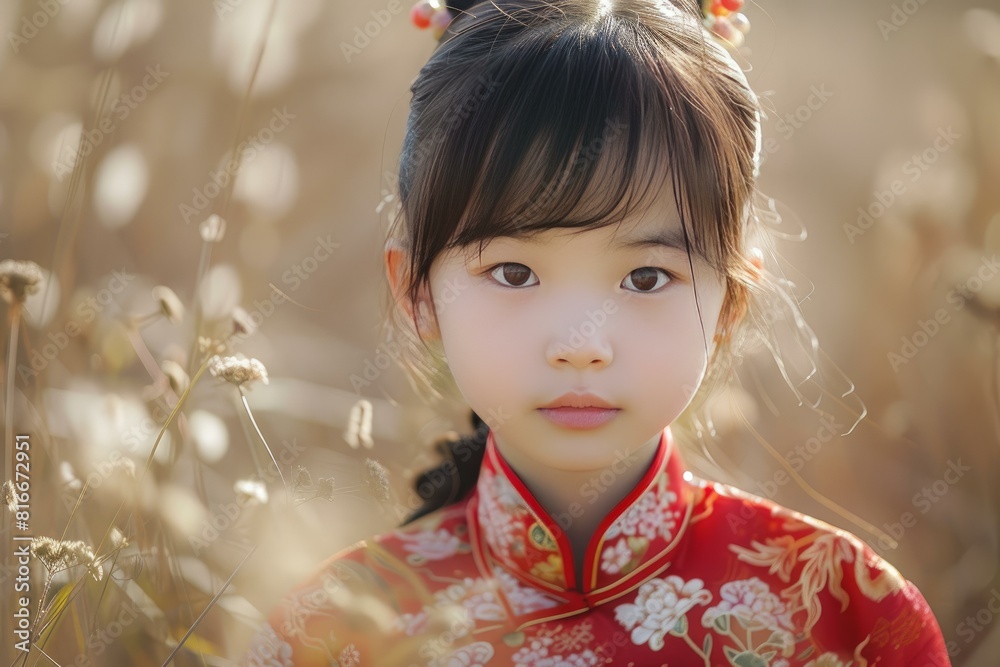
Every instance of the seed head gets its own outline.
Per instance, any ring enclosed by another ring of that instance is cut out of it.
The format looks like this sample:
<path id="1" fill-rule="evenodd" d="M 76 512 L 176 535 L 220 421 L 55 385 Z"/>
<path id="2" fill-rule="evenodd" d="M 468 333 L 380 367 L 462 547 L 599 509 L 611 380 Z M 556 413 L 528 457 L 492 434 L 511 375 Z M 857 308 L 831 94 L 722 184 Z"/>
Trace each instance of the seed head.
<path id="1" fill-rule="evenodd" d="M 316 495 L 326 500 L 331 501 L 334 499 L 335 491 L 335 481 L 333 477 L 328 477 L 326 478 L 320 478 L 317 483 L 317 491 Z"/>
<path id="2" fill-rule="evenodd" d="M 161 365 L 161 369 L 167 379 L 172 391 L 179 396 L 189 387 L 190 380 L 186 372 L 181 365 L 172 360 L 165 360 Z"/>
<path id="3" fill-rule="evenodd" d="M 260 480 L 248 479 L 242 479 L 236 481 L 234 485 L 234 491 L 239 495 L 241 500 L 245 503 L 255 503 L 263 504 L 268 501 L 268 494 L 266 486 Z"/>
<path id="4" fill-rule="evenodd" d="M 223 357 L 216 355 L 209 361 L 209 370 L 213 376 L 219 377 L 237 386 L 241 386 L 259 379 L 264 385 L 269 383 L 266 367 L 260 361 L 254 358 L 248 359 L 233 356 Z"/>
<path id="5" fill-rule="evenodd" d="M 208 243 L 219 243 L 224 237 L 226 226 L 225 219 L 217 214 L 212 214 L 199 225 L 199 232 L 203 240 Z"/>
<path id="6" fill-rule="evenodd" d="M 305 487 L 308 487 L 312 485 L 312 480 L 309 472 L 304 466 L 297 466 L 293 478 L 293 488 L 297 491 Z"/>
<path id="7" fill-rule="evenodd" d="M 388 474 L 383 465 L 373 459 L 366 459 L 365 463 L 366 467 L 366 477 L 365 481 L 375 498 L 380 502 L 387 502 L 389 499 L 389 487 Z"/>
<path id="8" fill-rule="evenodd" d="M 246 310 L 239 306 L 235 306 L 231 314 L 233 329 L 233 335 L 247 336 L 251 334 L 255 331 L 255 327 Z"/>
<path id="9" fill-rule="evenodd" d="M 164 285 L 160 285 L 153 288 L 152 293 L 153 297 L 157 300 L 161 313 L 166 317 L 171 324 L 177 324 L 182 321 L 185 311 L 184 305 L 174 291 Z"/>
<path id="10" fill-rule="evenodd" d="M 5 481 L 0 489 L 0 499 L 10 512 L 16 512 L 19 503 L 17 497 L 13 481 L 9 480 Z"/>
<path id="11" fill-rule="evenodd" d="M 23 303 L 29 294 L 34 294 L 39 290 L 43 275 L 39 265 L 32 261 L 12 260 L 3 260 L 0 264 L 0 296 L 10 305 Z"/>
<path id="12" fill-rule="evenodd" d="M 48 537 L 37 537 L 32 539 L 30 547 L 31 554 L 43 563 L 50 572 L 62 570 L 80 564 L 85 565 L 93 578 L 99 582 L 103 577 L 103 568 L 98 562 L 91 548 L 81 541 L 56 540 Z"/>

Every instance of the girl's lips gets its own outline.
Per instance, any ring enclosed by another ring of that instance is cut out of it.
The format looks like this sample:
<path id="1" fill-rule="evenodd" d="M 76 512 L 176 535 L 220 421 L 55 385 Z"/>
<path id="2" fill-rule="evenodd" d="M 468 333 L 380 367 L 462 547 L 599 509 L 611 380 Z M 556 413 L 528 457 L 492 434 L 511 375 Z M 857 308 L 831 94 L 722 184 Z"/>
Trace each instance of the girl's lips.
<path id="1" fill-rule="evenodd" d="M 583 408 L 567 407 L 557 407 L 555 408 L 540 408 L 539 410 L 547 419 L 559 425 L 574 429 L 589 429 L 599 427 L 613 420 L 621 410 L 617 408 L 609 408 L 587 407 Z"/>

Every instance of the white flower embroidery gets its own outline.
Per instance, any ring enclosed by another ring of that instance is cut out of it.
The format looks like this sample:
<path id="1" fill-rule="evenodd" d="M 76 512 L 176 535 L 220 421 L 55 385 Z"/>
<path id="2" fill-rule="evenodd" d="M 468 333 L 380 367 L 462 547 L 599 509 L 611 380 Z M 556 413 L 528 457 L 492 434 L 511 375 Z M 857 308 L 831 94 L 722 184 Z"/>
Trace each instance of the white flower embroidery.
<path id="1" fill-rule="evenodd" d="M 435 593 L 436 600 L 434 607 L 440 610 L 452 608 L 454 612 L 461 608 L 470 619 L 489 621 L 503 620 L 506 616 L 495 589 L 497 583 L 480 577 L 475 579 L 465 578 L 461 584 L 453 584 Z M 468 626 L 474 625 L 469 621 Z"/>
<path id="2" fill-rule="evenodd" d="M 532 587 L 524 586 L 512 575 L 498 566 L 494 566 L 493 570 L 507 599 L 515 613 L 519 615 L 528 614 L 539 610 L 551 608 L 558 605 L 559 601 Z"/>
<path id="3" fill-rule="evenodd" d="M 494 655 L 494 650 L 491 644 L 484 642 L 477 642 L 458 649 L 439 659 L 435 659 L 428 663 L 429 667 L 482 667 L 488 663 Z"/>
<path id="4" fill-rule="evenodd" d="M 720 588 L 720 601 L 714 606 L 705 611 L 702 620 L 704 626 L 710 627 L 717 618 L 726 614 L 730 614 L 740 621 L 743 626 L 751 630 L 767 629 L 773 631 L 794 629 L 789 615 L 783 602 L 771 592 L 769 586 L 757 577 L 728 582 Z"/>
<path id="5" fill-rule="evenodd" d="M 563 655 L 549 655 L 549 648 L 554 642 L 554 638 L 542 636 L 531 639 L 528 644 L 517 651 L 512 657 L 514 665 L 530 667 L 593 667 L 600 664 L 604 661 L 592 651 L 588 650 L 578 653 Z"/>
<path id="6" fill-rule="evenodd" d="M 615 609 L 616 620 L 627 630 L 631 630 L 631 640 L 638 645 L 648 643 L 652 650 L 663 649 L 665 636 L 687 612 L 699 604 L 706 605 L 711 599 L 711 593 L 704 589 L 702 579 L 693 579 L 685 583 L 680 576 L 672 575 L 664 579 L 654 579 L 642 585 L 639 589 L 635 603 L 622 604 Z"/>
<path id="7" fill-rule="evenodd" d="M 293 667 L 291 645 L 281 639 L 268 623 L 254 636 L 246 657 L 246 667 Z"/>
<path id="8" fill-rule="evenodd" d="M 394 630 L 403 632 L 408 636 L 413 636 L 418 634 L 426 628 L 428 620 L 428 615 L 425 610 L 416 614 L 408 613 L 400 614 L 393 619 Z"/>
<path id="9" fill-rule="evenodd" d="M 494 548 L 500 558 L 510 559 L 512 549 L 518 549 L 513 545 L 520 541 L 520 525 L 515 515 L 520 507 L 515 491 L 507 479 L 484 470 L 481 474 L 484 487 L 488 491 L 479 495 L 478 516 L 479 524 L 483 529 L 487 540 Z"/>
<path id="10" fill-rule="evenodd" d="M 427 663 L 427 667 L 482 667 L 493 658 L 493 646 L 488 642 L 477 642 L 456 649 L 447 655 L 434 659 Z"/>
<path id="11" fill-rule="evenodd" d="M 672 540 L 677 521 L 677 511 L 671 512 L 671 505 L 677 501 L 677 496 L 673 491 L 652 489 L 641 497 L 615 521 L 605 534 L 605 539 L 609 540 L 619 536 L 633 537 L 641 536 L 651 540 L 660 537 L 667 541 Z"/>
<path id="12" fill-rule="evenodd" d="M 602 556 L 601 571 L 611 575 L 617 574 L 633 559 L 633 552 L 628 546 L 626 538 L 621 538 L 611 547 L 604 549 Z"/>
<path id="13" fill-rule="evenodd" d="M 408 552 L 416 554 L 428 560 L 440 560 L 452 557 L 461 551 L 464 542 L 444 528 L 434 531 L 424 531 L 413 533 L 400 533 L 399 536 L 404 542 L 403 548 Z"/>
<path id="14" fill-rule="evenodd" d="M 360 654 L 354 644 L 350 644 L 342 650 L 339 655 L 338 658 L 339 667 L 358 667 L 360 660 Z"/>

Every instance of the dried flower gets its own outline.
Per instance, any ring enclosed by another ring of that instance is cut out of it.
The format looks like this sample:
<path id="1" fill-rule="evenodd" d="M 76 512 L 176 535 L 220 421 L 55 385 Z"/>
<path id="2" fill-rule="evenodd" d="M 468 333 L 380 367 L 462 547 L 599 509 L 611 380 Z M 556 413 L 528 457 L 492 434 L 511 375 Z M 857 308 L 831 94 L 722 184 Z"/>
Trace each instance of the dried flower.
<path id="1" fill-rule="evenodd" d="M 98 562 L 91 548 L 81 541 L 56 540 L 48 537 L 36 537 L 31 540 L 30 550 L 31 554 L 42 562 L 50 573 L 81 564 L 85 565 L 95 581 L 100 581 L 103 577 L 103 568 Z"/>
<path id="2" fill-rule="evenodd" d="M 371 402 L 365 399 L 361 399 L 353 405 L 349 418 L 347 428 L 343 435 L 344 439 L 352 448 L 357 449 L 360 441 L 368 449 L 372 448 L 374 444 L 371 437 L 372 425 L 372 414 L 373 410 Z"/>
<path id="3" fill-rule="evenodd" d="M 203 241 L 210 243 L 219 243 L 224 237 L 226 229 L 226 220 L 217 214 L 212 214 L 199 224 L 199 232 Z"/>
<path id="4" fill-rule="evenodd" d="M 175 292 L 168 287 L 160 285 L 153 288 L 152 293 L 153 297 L 157 300 L 161 313 L 173 324 L 178 324 L 183 318 L 185 310 L 182 302 L 177 296 Z"/>
<path id="5" fill-rule="evenodd" d="M 332 502 L 334 497 L 335 485 L 335 481 L 333 477 L 329 477 L 325 478 L 320 478 L 317 483 L 317 496 Z"/>
<path id="6" fill-rule="evenodd" d="M 110 535 L 111 542 L 114 547 L 118 549 L 123 549 L 130 544 L 128 540 L 122 532 L 116 527 L 114 527 Z"/>
<path id="7" fill-rule="evenodd" d="M 297 466 L 293 476 L 293 489 L 298 491 L 305 487 L 308 487 L 312 485 L 312 480 L 309 472 L 304 466 Z"/>
<path id="8" fill-rule="evenodd" d="M 227 357 L 220 357 L 216 355 L 209 361 L 209 370 L 213 376 L 219 377 L 235 385 L 240 386 L 258 379 L 265 384 L 269 382 L 266 369 L 260 361 L 254 358 L 248 359 L 231 356 Z"/>
<path id="9" fill-rule="evenodd" d="M 239 306 L 235 306 L 231 314 L 233 329 L 233 335 L 247 336 L 253 333 L 256 328 L 246 310 Z"/>
<path id="10" fill-rule="evenodd" d="M 122 474 L 129 478 L 134 479 L 136 476 L 136 466 L 134 461 L 130 457 L 122 456 L 113 459 L 110 463 L 110 474 L 112 475 L 118 473 Z"/>
<path id="11" fill-rule="evenodd" d="M 199 353 L 204 353 L 211 352 L 214 354 L 220 354 L 226 351 L 226 344 L 222 341 L 217 341 L 209 337 L 203 336 L 199 336 L 197 341 Z"/>
<path id="12" fill-rule="evenodd" d="M 366 477 L 365 482 L 376 499 L 380 502 L 386 502 L 389 498 L 389 487 L 388 474 L 383 465 L 373 459 L 365 459 L 366 471 Z"/>
<path id="13" fill-rule="evenodd" d="M 265 504 L 268 500 L 268 494 L 266 486 L 260 480 L 250 479 L 243 479 L 235 481 L 234 490 L 238 495 L 242 503 L 255 504 Z"/>
<path id="14" fill-rule="evenodd" d="M 16 511 L 18 507 L 18 499 L 13 481 L 7 479 L 3 484 L 0 490 L 0 498 L 2 501 L 12 513 Z"/>
<path id="15" fill-rule="evenodd" d="M 0 264 L 0 295 L 9 304 L 20 304 L 24 302 L 28 295 L 35 293 L 39 290 L 43 275 L 39 265 L 32 261 L 12 260 L 3 260 Z"/>
<path id="16" fill-rule="evenodd" d="M 186 372 L 181 365 L 172 360 L 165 360 L 161 365 L 161 369 L 167 379 L 172 391 L 179 396 L 185 392 L 190 384 L 190 380 Z"/>

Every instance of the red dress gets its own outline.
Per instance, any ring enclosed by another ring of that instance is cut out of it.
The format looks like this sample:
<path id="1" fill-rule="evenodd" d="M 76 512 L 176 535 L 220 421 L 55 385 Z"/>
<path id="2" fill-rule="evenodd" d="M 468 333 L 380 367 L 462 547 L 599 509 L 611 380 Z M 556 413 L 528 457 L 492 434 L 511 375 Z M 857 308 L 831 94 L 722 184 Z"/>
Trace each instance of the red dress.
<path id="1" fill-rule="evenodd" d="M 501 456 L 490 433 L 477 486 L 466 498 L 407 525 L 337 553 L 277 606 L 251 644 L 244 664 L 275 666 L 469 667 L 476 666 L 587 667 L 597 665 L 668 667 L 851 667 L 872 666 L 943 667 L 951 664 L 936 620 L 917 588 L 853 534 L 726 485 L 699 480 L 686 471 L 667 427 L 652 464 L 638 485 L 600 524 L 586 551 L 582 591 L 577 589 L 571 548 L 558 520 L 545 512 Z M 598 489 L 580 489 L 583 503 Z"/>

